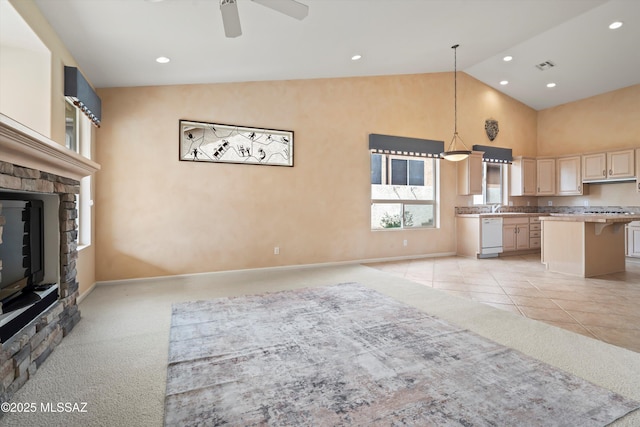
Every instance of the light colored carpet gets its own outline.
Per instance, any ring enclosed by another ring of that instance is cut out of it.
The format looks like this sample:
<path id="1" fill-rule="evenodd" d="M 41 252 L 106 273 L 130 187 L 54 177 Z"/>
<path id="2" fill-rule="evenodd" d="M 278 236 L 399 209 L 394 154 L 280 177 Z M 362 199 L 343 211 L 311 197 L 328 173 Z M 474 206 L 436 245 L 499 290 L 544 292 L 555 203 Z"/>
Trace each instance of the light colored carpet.
<path id="1" fill-rule="evenodd" d="M 11 426 L 162 426 L 171 310 L 172 303 L 309 287 L 354 281 L 429 313 L 564 370 L 634 400 L 640 400 L 640 354 L 614 346 L 484 305 L 455 297 L 410 281 L 359 265 L 345 265 L 334 267 L 302 268 L 220 273 L 124 282 L 98 286 L 81 304 L 83 319 L 55 350 L 30 381 L 13 397 L 16 402 L 87 402 L 87 413 L 60 413 L 6 414 L 0 423 Z M 614 424 L 627 427 L 640 426 L 640 413 L 637 411 Z"/>
<path id="2" fill-rule="evenodd" d="M 423 425 L 446 426 L 470 425 L 481 426 L 604 426 L 639 408 L 640 404 L 503 346 L 355 283 L 345 283 L 332 286 L 174 304 L 172 314 L 164 426 L 228 425 L 237 426 L 366 426 Z"/>

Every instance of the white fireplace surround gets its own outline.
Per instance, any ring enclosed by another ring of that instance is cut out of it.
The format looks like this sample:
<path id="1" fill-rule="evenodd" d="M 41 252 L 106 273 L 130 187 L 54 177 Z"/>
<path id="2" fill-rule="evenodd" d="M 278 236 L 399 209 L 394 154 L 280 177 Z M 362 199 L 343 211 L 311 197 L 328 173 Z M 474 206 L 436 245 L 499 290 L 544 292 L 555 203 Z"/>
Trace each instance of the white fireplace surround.
<path id="1" fill-rule="evenodd" d="M 27 127 L 5 115 L 0 112 L 0 160 L 18 165 L 51 173 L 79 181 L 83 177 L 91 175 L 100 169 L 99 164 L 77 153 L 70 150 L 47 137 Z"/>

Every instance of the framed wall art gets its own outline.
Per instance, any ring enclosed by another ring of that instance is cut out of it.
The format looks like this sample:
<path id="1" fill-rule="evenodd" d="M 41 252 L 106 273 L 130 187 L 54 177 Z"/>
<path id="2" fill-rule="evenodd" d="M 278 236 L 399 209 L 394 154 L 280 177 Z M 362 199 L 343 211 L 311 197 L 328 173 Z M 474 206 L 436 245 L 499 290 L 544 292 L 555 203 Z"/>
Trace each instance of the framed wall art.
<path id="1" fill-rule="evenodd" d="M 288 131 L 237 126 L 184 120 L 179 121 L 179 159 L 183 161 L 233 163 L 239 163 L 260 165 L 293 166 L 293 131 Z"/>

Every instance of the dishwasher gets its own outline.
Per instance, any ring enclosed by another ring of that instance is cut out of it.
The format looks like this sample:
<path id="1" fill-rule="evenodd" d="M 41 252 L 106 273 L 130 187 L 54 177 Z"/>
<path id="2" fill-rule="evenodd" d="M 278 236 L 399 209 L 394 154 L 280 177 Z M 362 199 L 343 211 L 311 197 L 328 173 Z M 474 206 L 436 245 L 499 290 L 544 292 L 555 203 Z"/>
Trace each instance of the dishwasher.
<path id="1" fill-rule="evenodd" d="M 481 250 L 479 258 L 486 258 L 497 257 L 499 253 L 503 252 L 502 232 L 503 222 L 502 218 L 481 218 Z"/>

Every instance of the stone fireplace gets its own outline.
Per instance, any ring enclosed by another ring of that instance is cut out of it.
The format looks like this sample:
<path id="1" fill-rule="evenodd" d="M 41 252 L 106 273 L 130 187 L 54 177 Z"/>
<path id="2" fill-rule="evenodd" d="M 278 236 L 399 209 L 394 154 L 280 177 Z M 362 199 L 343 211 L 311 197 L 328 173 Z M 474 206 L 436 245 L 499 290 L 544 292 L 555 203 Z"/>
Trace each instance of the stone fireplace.
<path id="1" fill-rule="evenodd" d="M 5 116 L 0 114 L 0 192 L 23 193 L 29 197 L 45 200 L 45 235 L 53 236 L 53 247 L 45 248 L 47 282 L 58 284 L 58 298 L 43 307 L 41 312 L 33 314 L 15 334 L 2 342 L 0 349 L 0 402 L 9 401 L 15 393 L 38 369 L 47 357 L 80 320 L 77 302 L 79 284 L 76 279 L 77 243 L 77 218 L 76 196 L 79 192 L 79 179 L 98 171 L 99 165 L 75 153 Z M 0 209 L 0 230 L 4 221 Z M 2 266 L 0 259 L 0 275 Z"/>

